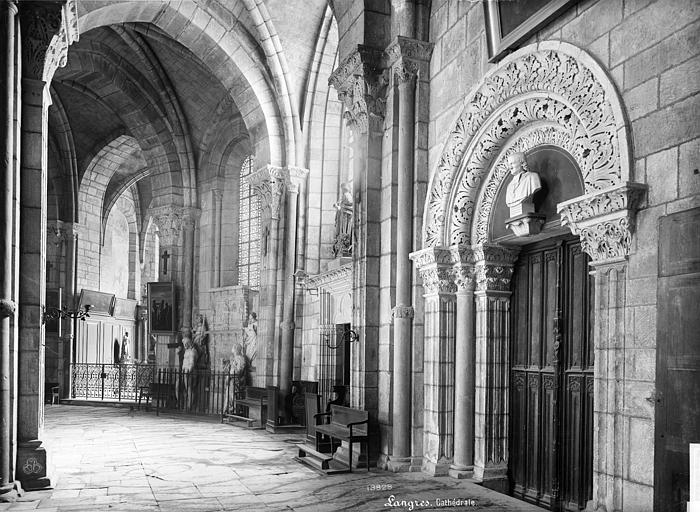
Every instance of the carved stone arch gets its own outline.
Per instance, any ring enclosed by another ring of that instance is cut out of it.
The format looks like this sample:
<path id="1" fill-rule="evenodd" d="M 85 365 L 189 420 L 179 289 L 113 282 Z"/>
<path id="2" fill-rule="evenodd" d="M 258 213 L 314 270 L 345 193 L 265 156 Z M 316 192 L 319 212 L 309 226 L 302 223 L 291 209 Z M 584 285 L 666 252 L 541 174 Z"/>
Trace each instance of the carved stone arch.
<path id="1" fill-rule="evenodd" d="M 431 180 L 424 215 L 423 247 L 470 243 L 472 222 L 478 193 L 495 159 L 521 131 L 534 124 L 557 126 L 571 139 L 569 144 L 584 174 L 586 194 L 621 185 L 630 179 L 630 155 L 628 149 L 627 122 L 615 87 L 602 68 L 585 52 L 567 43 L 549 41 L 527 46 L 509 56 L 486 75 L 470 94 L 446 142 Z"/>
<path id="2" fill-rule="evenodd" d="M 537 122 L 522 129 L 504 145 L 499 153 L 493 157 L 490 169 L 486 175 L 475 203 L 475 214 L 471 220 L 472 226 L 470 236 L 472 245 L 488 243 L 491 237 L 490 228 L 492 214 L 496 206 L 495 202 L 502 185 L 509 174 L 508 157 L 516 152 L 526 153 L 539 146 L 555 146 L 564 150 L 573 157 L 576 149 L 576 142 L 569 131 L 554 123 L 545 123 Z M 580 175 L 582 182 L 586 183 L 583 175 Z"/>

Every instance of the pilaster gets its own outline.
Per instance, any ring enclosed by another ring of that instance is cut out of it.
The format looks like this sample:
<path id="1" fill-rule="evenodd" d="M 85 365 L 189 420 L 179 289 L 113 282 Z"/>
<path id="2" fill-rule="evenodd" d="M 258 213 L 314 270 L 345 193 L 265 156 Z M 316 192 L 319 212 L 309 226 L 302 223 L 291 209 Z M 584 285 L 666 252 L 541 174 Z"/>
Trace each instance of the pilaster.
<path id="1" fill-rule="evenodd" d="M 587 510 L 624 510 L 623 482 L 626 477 L 626 453 L 625 408 L 620 405 L 624 402 L 626 382 L 624 372 L 627 329 L 625 321 L 627 266 L 635 225 L 636 212 L 644 198 L 647 186 L 634 183 L 625 183 L 619 186 L 577 198 L 557 205 L 564 225 L 568 225 L 573 233 L 580 235 L 583 249 L 590 257 L 595 280 L 594 317 L 594 359 L 595 363 L 593 429 L 593 499 L 588 503 Z"/>
<path id="2" fill-rule="evenodd" d="M 412 253 L 411 257 L 419 272 L 423 282 L 425 303 L 424 346 L 424 416 L 423 471 L 433 475 L 446 475 L 453 458 L 454 442 L 455 356 L 456 290 L 455 277 L 451 252 L 446 248 L 430 248 Z"/>
<path id="3" fill-rule="evenodd" d="M 475 395 L 475 414 L 474 479 L 490 487 L 505 490 L 507 485 L 508 409 L 509 356 L 508 352 L 510 332 L 510 281 L 518 251 L 498 245 L 482 244 L 473 247 L 474 257 L 476 312 Z"/>

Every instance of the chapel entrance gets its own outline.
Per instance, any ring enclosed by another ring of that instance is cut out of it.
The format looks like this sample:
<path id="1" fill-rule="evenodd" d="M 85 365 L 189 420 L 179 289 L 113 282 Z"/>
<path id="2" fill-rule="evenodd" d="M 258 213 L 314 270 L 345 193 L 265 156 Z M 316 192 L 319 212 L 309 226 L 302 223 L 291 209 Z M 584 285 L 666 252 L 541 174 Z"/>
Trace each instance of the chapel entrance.
<path id="1" fill-rule="evenodd" d="M 592 496 L 593 411 L 593 331 L 592 326 L 593 282 L 588 273 L 588 259 L 578 239 L 568 236 L 536 243 L 523 247 L 516 265 L 513 280 L 510 386 L 509 474 L 512 494 L 521 499 L 554 510 L 579 511 Z"/>

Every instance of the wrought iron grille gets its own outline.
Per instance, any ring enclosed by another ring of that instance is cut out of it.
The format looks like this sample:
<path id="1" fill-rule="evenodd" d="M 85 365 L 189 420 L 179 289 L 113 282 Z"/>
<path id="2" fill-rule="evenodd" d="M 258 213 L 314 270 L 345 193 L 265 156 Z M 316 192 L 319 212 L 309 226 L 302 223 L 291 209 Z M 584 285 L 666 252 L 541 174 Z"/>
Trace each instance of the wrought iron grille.
<path id="1" fill-rule="evenodd" d="M 206 370 L 184 371 L 180 369 L 165 368 L 157 370 L 154 391 L 151 397 L 152 403 L 157 413 L 163 409 L 175 410 L 190 414 L 205 415 L 220 415 L 227 411 L 231 402 L 238 391 L 239 379 L 226 372 L 215 372 Z"/>
<path id="2" fill-rule="evenodd" d="M 112 364 L 90 363 L 72 363 L 71 368 L 72 385 L 71 392 L 71 398 L 79 398 L 109 400 L 124 400 L 133 401 L 137 399 L 140 388 L 154 381 L 155 371 L 154 365 L 142 364 Z"/>

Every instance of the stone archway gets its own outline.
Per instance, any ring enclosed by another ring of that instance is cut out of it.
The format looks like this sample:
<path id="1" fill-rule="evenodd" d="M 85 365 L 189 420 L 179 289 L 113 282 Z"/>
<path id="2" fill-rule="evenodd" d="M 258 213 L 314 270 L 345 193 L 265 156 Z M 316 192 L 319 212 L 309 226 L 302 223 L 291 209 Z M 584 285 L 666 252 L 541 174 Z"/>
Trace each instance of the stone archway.
<path id="1" fill-rule="evenodd" d="M 497 192 L 507 174 L 507 155 L 545 144 L 560 147 L 572 155 L 581 170 L 585 194 L 557 205 L 562 224 L 581 237 L 582 247 L 591 258 L 596 274 L 596 290 L 606 290 L 623 280 L 634 226 L 634 215 L 646 187 L 629 182 L 631 175 L 627 120 L 617 93 L 605 71 L 585 52 L 565 42 L 544 42 L 523 48 L 502 61 L 471 92 L 447 139 L 429 185 L 424 215 L 423 249 L 412 255 L 421 274 L 425 291 L 425 375 L 452 376 L 453 381 L 425 379 L 424 471 L 464 476 L 473 471 L 474 479 L 505 491 L 507 484 L 508 436 L 508 356 L 511 280 L 518 250 L 489 243 L 489 223 Z M 611 448 L 622 433 L 597 428 L 611 415 L 620 414 L 613 397 L 623 393 L 612 366 L 595 368 L 594 414 L 595 446 Z M 606 326 L 615 309 L 624 306 L 625 296 L 618 287 L 613 301 L 603 303 L 597 294 L 595 309 L 596 352 L 606 350 L 625 327 L 618 318 L 612 331 Z M 615 491 L 606 472 L 615 464 L 600 451 L 594 454 L 593 501 L 612 504 Z M 454 396 L 454 412 L 439 405 Z M 466 372 L 448 371 L 452 368 L 467 368 Z"/>

